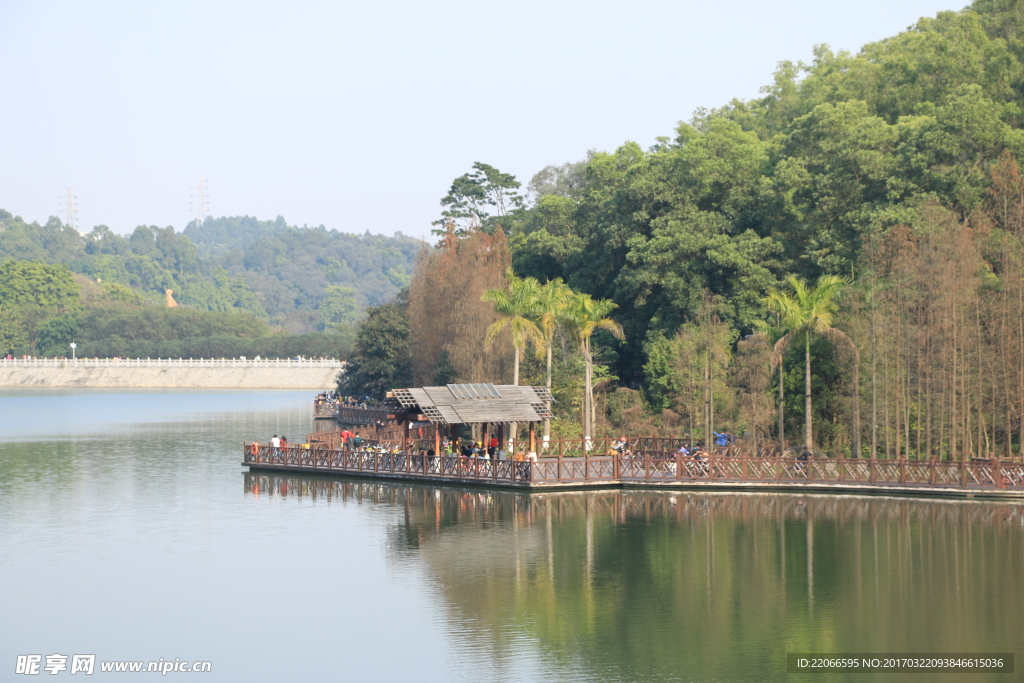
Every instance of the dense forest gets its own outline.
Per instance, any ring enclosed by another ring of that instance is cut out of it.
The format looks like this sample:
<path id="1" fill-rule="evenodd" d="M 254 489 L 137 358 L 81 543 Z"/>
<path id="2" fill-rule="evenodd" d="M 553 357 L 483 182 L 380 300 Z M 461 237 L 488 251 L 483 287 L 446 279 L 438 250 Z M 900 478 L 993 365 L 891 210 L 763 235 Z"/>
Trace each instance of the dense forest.
<path id="1" fill-rule="evenodd" d="M 328 329 L 340 323 L 354 323 L 367 306 L 379 305 L 392 299 L 410 282 L 414 260 L 425 245 L 421 241 L 398 233 L 393 237 L 367 234 L 357 235 L 319 228 L 288 226 L 281 216 L 271 222 L 248 217 L 206 218 L 202 225 L 191 223 L 181 234 L 194 244 L 200 256 L 217 265 L 229 279 L 239 278 L 258 298 L 272 322 L 296 333 Z"/>
<path id="2" fill-rule="evenodd" d="M 281 218 L 265 222 L 247 217 L 207 218 L 201 225 L 194 222 L 179 234 L 171 227 L 139 226 L 126 238 L 101 225 L 83 235 L 53 217 L 45 224 L 29 223 L 0 209 L 0 263 L 4 264 L 5 281 L 0 284 L 0 338 L 4 355 L 66 355 L 70 341 L 78 341 L 83 355 L 169 357 L 339 355 L 350 349 L 354 326 L 367 307 L 389 301 L 410 282 L 413 259 L 423 247 L 422 242 L 402 236 L 352 235 L 324 229 L 290 226 Z M 60 295 L 44 296 L 22 286 L 41 277 L 61 282 Z M 180 306 L 172 310 L 165 307 L 168 290 Z"/>
<path id="3" fill-rule="evenodd" d="M 517 343 L 507 335 L 486 344 L 484 331 L 510 314 L 480 301 L 488 290 L 513 288 L 517 279 L 564 283 L 571 292 L 607 303 L 625 341 L 598 330 L 589 351 L 574 338 L 571 318 L 559 317 L 553 385 L 560 430 L 577 435 L 590 410 L 597 429 L 706 434 L 718 430 L 846 454 L 919 457 L 1018 456 L 1024 448 L 1024 185 L 1019 168 L 1024 140 L 1024 3 L 1013 0 L 978 0 L 961 12 L 945 12 L 852 54 L 817 45 L 812 64 L 782 62 L 762 97 L 701 111 L 648 149 L 629 141 L 612 152 L 592 152 L 582 161 L 544 168 L 523 190 L 516 179 L 480 162 L 453 183 L 437 222 L 438 248 L 421 259 L 408 296 L 381 316 L 371 313 L 358 336 L 355 364 L 374 368 L 371 378 L 353 372 L 346 389 L 448 380 L 511 381 L 513 348 L 543 350 L 544 343 Z M 521 381 L 544 384 L 544 360 L 525 352 Z M 409 340 L 404 356 L 372 344 L 400 328 Z M 590 354 L 597 408 L 584 409 L 587 391 L 579 385 Z M 539 326 L 544 306 L 522 311 Z"/>

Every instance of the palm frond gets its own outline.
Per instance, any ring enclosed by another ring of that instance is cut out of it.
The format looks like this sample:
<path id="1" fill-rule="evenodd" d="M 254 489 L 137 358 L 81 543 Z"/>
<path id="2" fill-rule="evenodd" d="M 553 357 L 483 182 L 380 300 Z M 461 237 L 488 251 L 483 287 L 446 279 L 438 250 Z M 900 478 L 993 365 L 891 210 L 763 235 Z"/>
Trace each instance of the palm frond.
<path id="1" fill-rule="evenodd" d="M 781 363 L 784 355 L 789 346 L 792 342 L 799 334 L 800 330 L 795 330 L 786 334 L 779 339 L 774 346 L 772 352 L 770 359 L 770 365 L 773 370 Z"/>

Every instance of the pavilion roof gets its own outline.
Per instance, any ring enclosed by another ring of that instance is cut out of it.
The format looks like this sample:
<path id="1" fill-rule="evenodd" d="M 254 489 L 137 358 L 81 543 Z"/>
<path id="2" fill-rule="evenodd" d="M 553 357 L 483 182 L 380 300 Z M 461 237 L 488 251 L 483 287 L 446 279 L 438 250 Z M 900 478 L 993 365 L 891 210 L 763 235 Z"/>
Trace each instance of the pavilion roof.
<path id="1" fill-rule="evenodd" d="M 479 383 L 399 389 L 393 390 L 392 395 L 406 410 L 418 409 L 433 423 L 450 424 L 538 422 L 552 416 L 544 402 L 554 400 L 546 387 L 520 386 Z"/>

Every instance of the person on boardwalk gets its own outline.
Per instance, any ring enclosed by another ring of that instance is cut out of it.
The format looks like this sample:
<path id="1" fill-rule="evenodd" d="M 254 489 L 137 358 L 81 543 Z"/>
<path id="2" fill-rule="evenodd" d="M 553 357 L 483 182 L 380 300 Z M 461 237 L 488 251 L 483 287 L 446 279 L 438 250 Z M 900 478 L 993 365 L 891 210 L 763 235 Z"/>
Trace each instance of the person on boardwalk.
<path id="1" fill-rule="evenodd" d="M 288 441 L 286 436 L 282 435 L 280 439 L 280 447 L 283 448 L 288 448 Z"/>
<path id="2" fill-rule="evenodd" d="M 797 458 L 796 470 L 798 473 L 806 476 L 806 464 L 809 459 L 813 457 L 812 452 L 805 446 L 802 452 Z"/>
<path id="3" fill-rule="evenodd" d="M 352 450 L 361 450 L 363 443 L 363 439 L 359 433 L 355 433 L 352 439 Z"/>
<path id="4" fill-rule="evenodd" d="M 628 441 L 627 437 L 623 436 L 612 444 L 611 449 L 619 458 L 633 458 L 633 452 L 628 449 Z"/>
<path id="5" fill-rule="evenodd" d="M 346 428 L 346 429 L 341 432 L 341 438 L 345 449 L 350 450 L 352 446 L 351 441 L 354 435 L 351 431 Z"/>
<path id="6" fill-rule="evenodd" d="M 707 453 L 701 446 L 697 446 L 692 455 L 695 462 L 695 469 L 698 476 L 706 476 L 709 472 L 709 466 L 707 460 Z"/>

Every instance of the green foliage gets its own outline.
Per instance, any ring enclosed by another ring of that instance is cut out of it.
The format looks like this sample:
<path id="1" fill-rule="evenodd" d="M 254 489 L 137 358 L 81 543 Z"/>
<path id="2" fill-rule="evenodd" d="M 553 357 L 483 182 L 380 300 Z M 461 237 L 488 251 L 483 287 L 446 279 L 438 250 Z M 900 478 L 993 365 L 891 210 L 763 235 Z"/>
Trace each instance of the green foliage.
<path id="1" fill-rule="evenodd" d="M 822 275 L 851 277 L 861 270 L 865 242 L 902 224 L 916 224 L 924 207 L 937 202 L 965 220 L 988 202 L 991 167 L 1004 151 L 1018 157 L 1024 154 L 1024 36 L 1020 4 L 1004 0 L 980 0 L 967 9 L 922 20 L 903 34 L 867 46 L 856 56 L 818 45 L 811 65 L 783 62 L 761 97 L 702 112 L 647 150 L 629 141 L 612 152 L 591 153 L 584 161 L 544 169 L 529 185 L 533 205 L 517 217 L 509 243 L 516 273 L 543 281 L 561 276 L 573 289 L 616 302 L 626 339 L 614 370 L 627 378 L 645 366 L 644 383 L 653 407 L 667 406 L 673 380 L 664 378 L 663 347 L 687 321 L 695 319 L 705 290 L 717 299 L 716 312 L 738 338 L 753 332 L 767 314 L 765 296 L 791 274 L 812 282 Z"/>
<path id="2" fill-rule="evenodd" d="M 54 218 L 44 225 L 27 223 L 0 210 L 0 259 L 56 263 L 106 284 L 118 284 L 161 297 L 166 289 L 172 289 L 180 306 L 211 311 L 245 311 L 296 333 L 353 323 L 365 306 L 385 303 L 410 282 L 411 265 L 424 243 L 401 235 L 391 237 L 346 234 L 324 229 L 288 226 L 282 217 L 268 222 L 246 217 L 209 218 L 200 226 L 193 224 L 180 234 L 170 227 L 138 226 L 129 237 L 121 237 L 102 224 L 83 236 Z M 355 312 L 334 311 L 332 321 L 324 320 L 320 303 L 329 292 L 340 305 L 336 287 L 353 289 Z"/>
<path id="3" fill-rule="evenodd" d="M 0 264 L 0 305 L 15 307 L 34 306 L 63 313 L 78 306 L 79 289 L 67 268 L 48 264 L 8 260 Z"/>
<path id="4" fill-rule="evenodd" d="M 79 314 L 71 313 L 53 317 L 47 320 L 38 329 L 38 353 L 43 356 L 59 356 L 72 355 L 68 344 L 75 342 L 80 326 Z"/>
<path id="5" fill-rule="evenodd" d="M 129 287 L 113 282 L 103 282 L 102 287 L 103 297 L 106 302 L 117 304 L 123 304 L 131 306 L 140 306 L 144 305 L 145 301 L 144 297 L 138 292 Z"/>
<path id="6" fill-rule="evenodd" d="M 27 351 L 28 339 L 27 330 L 18 310 L 12 307 L 0 306 L 0 354 L 16 353 L 20 355 L 23 351 Z"/>
<path id="7" fill-rule="evenodd" d="M 510 227 L 504 217 L 520 212 L 525 208 L 525 199 L 517 192 L 521 185 L 511 174 L 504 173 L 486 163 L 474 162 L 472 171 L 455 179 L 448 193 L 440 202 L 444 208 L 440 218 L 432 223 L 440 228 L 434 230 L 434 234 L 444 234 L 447 225 L 452 224 L 456 227 L 456 233 L 460 235 L 479 229 L 491 234 L 502 222 L 506 231 Z"/>
<path id="8" fill-rule="evenodd" d="M 728 370 L 732 360 L 732 348 L 737 333 L 715 314 L 715 299 L 706 296 L 695 318 L 683 324 L 671 339 L 659 332 L 651 332 L 645 344 L 647 362 L 644 366 L 651 406 L 654 411 L 672 410 L 686 419 L 691 432 L 702 435 L 715 428 L 718 422 L 726 422 L 733 407 L 734 390 L 730 387 Z"/>
<path id="9" fill-rule="evenodd" d="M 591 151 L 588 155 L 588 159 L 576 162 L 568 162 L 560 166 L 548 166 L 535 174 L 528 185 L 528 193 L 538 207 L 546 197 L 557 197 L 571 199 L 579 197 L 586 183 L 586 168 L 589 158 L 595 152 Z"/>
<path id="10" fill-rule="evenodd" d="M 347 326 L 355 323 L 358 315 L 358 306 L 355 296 L 355 289 L 350 287 L 329 286 L 325 290 L 319 306 L 320 317 L 325 329 L 332 329 L 338 326 Z"/>
<path id="11" fill-rule="evenodd" d="M 332 332 L 301 335 L 273 334 L 266 322 L 238 308 L 221 311 L 211 311 L 148 305 L 145 297 L 128 286 L 110 282 L 90 284 L 83 292 L 64 266 L 40 263 L 8 261 L 0 265 L 0 350 L 18 355 L 69 356 L 69 343 L 77 342 L 79 356 L 183 357 L 288 357 L 299 356 L 344 358 L 352 349 L 354 332 L 352 325 L 336 324 Z"/>
<path id="12" fill-rule="evenodd" d="M 520 358 L 527 345 L 532 343 L 536 346 L 543 346 L 544 340 L 541 330 L 536 321 L 540 314 L 539 300 L 542 289 L 539 282 L 533 278 L 518 278 L 510 268 L 506 273 L 506 287 L 486 290 L 481 300 L 492 304 L 496 313 L 502 316 L 489 327 L 486 338 L 486 343 L 491 344 L 498 335 L 507 330 L 510 334 L 514 350 L 515 360 L 513 376 L 513 384 L 519 384 L 519 374 Z"/>
<path id="13" fill-rule="evenodd" d="M 222 313 L 181 308 L 112 306 L 103 306 L 86 311 L 81 317 L 82 341 L 90 341 L 117 338 L 133 341 L 154 341 L 225 336 L 247 338 L 268 337 L 270 330 L 266 323 L 248 314 L 241 312 Z"/>
<path id="14" fill-rule="evenodd" d="M 839 297 L 845 284 L 841 278 L 833 275 L 822 275 L 812 288 L 799 278 L 790 275 L 787 279 L 792 295 L 774 289 L 770 291 L 765 301 L 768 308 L 777 315 L 781 326 L 786 332 L 776 343 L 772 358 L 773 367 L 781 363 L 786 349 L 795 342 L 802 343 L 804 350 L 805 449 L 811 450 L 814 445 L 812 428 L 814 411 L 813 406 L 814 387 L 812 379 L 811 344 L 815 336 L 824 337 L 833 343 L 848 344 L 856 350 L 852 340 L 844 333 L 833 326 L 839 307 Z M 856 396 L 857 389 L 856 374 L 853 388 Z M 855 442 L 854 451 L 858 452 L 859 442 Z M 855 417 L 855 425 L 859 420 Z"/>
<path id="15" fill-rule="evenodd" d="M 345 395 L 366 396 L 383 398 L 385 393 L 395 388 L 406 387 L 411 384 L 411 363 L 410 330 L 407 312 L 408 304 L 407 296 L 404 292 L 398 301 L 371 308 L 367 311 L 367 317 L 360 325 L 356 337 L 354 352 L 344 374 L 339 377 L 338 390 Z"/>
<path id="16" fill-rule="evenodd" d="M 0 332 L 0 339 L 6 347 L 0 350 L 6 353 L 18 351 L 20 346 L 27 345 L 29 354 L 35 355 L 40 327 L 48 318 L 75 311 L 79 308 L 79 286 L 73 281 L 70 271 L 62 266 L 31 262 L 8 260 L 0 264 L 0 324 L 3 328 Z"/>
<path id="17" fill-rule="evenodd" d="M 329 323 L 324 319 L 321 303 L 327 294 L 339 297 L 337 287 L 352 289 L 358 313 L 367 307 L 380 305 L 394 298 L 411 280 L 412 263 L 424 246 L 421 241 L 398 234 L 393 237 L 366 234 L 356 235 L 326 229 L 322 226 L 313 228 L 289 226 L 281 216 L 274 221 L 262 221 L 249 217 L 207 218 L 202 225 L 190 224 L 183 233 L 195 243 L 202 257 L 211 259 L 226 271 L 229 276 L 241 278 L 248 290 L 256 293 L 271 322 L 293 331 L 321 329 L 355 319 L 351 316 Z"/>

